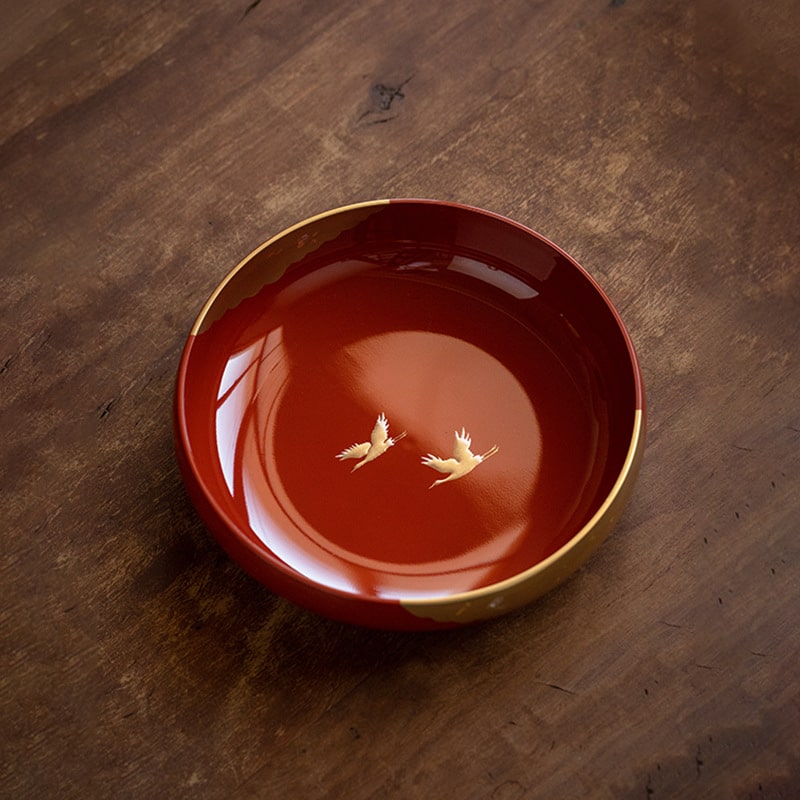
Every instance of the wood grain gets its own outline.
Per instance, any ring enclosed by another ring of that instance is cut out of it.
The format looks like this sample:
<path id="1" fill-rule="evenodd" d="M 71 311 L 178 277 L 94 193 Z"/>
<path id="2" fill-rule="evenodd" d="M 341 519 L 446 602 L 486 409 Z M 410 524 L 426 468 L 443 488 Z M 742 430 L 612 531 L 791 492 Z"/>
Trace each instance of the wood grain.
<path id="1" fill-rule="evenodd" d="M 795 5 L 582 0 L 317 3 L 154 0 L 137 4 L 62 0 L 46 4 L 0 3 L 0 281 L 0 484 L 3 502 L 0 632 L 0 795 L 7 797 L 388 797 L 529 798 L 794 797 L 800 780 L 800 632 L 800 372 L 798 368 L 800 213 L 800 62 Z M 385 196 L 420 196 L 463 201 L 509 215 L 563 245 L 603 283 L 631 329 L 646 373 L 650 419 L 648 451 L 632 503 L 611 539 L 578 575 L 534 606 L 491 624 L 438 635 L 413 636 L 358 630 L 319 619 L 273 596 L 230 563 L 200 525 L 183 492 L 171 449 L 170 395 L 182 343 L 204 299 L 235 261 L 280 228 L 336 205 Z"/>

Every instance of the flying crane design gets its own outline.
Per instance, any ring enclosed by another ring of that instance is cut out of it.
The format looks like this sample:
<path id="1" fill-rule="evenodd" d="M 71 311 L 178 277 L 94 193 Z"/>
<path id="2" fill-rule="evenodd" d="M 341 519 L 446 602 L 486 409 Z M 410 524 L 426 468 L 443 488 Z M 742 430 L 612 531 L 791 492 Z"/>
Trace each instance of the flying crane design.
<path id="1" fill-rule="evenodd" d="M 461 433 L 455 432 L 455 438 L 452 458 L 442 459 L 431 454 L 422 457 L 422 464 L 448 476 L 436 481 L 428 488 L 432 488 L 440 484 L 463 477 L 488 458 L 498 452 L 499 448 L 496 444 L 482 455 L 474 455 L 471 450 L 471 438 L 462 427 Z"/>
<path id="2" fill-rule="evenodd" d="M 388 432 L 389 425 L 385 414 L 381 413 L 378 417 L 370 437 L 370 441 L 351 445 L 336 456 L 338 460 L 355 459 L 362 459 L 353 467 L 352 473 L 382 455 L 399 440 L 406 436 L 405 431 L 394 437 L 389 437 Z"/>

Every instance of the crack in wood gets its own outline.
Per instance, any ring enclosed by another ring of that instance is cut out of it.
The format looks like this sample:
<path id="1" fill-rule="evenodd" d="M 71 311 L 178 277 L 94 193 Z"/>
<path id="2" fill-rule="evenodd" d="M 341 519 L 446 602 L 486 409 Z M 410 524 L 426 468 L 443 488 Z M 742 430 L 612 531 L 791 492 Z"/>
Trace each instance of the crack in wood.
<path id="1" fill-rule="evenodd" d="M 253 0 L 246 8 L 243 13 L 241 19 L 240 17 L 240 22 L 244 20 L 256 7 L 260 4 L 261 0 Z"/>
<path id="2" fill-rule="evenodd" d="M 370 90 L 370 101 L 372 107 L 362 113 L 358 118 L 359 122 L 374 114 L 384 115 L 391 110 L 396 99 L 405 99 L 405 94 L 402 89 L 413 79 L 413 74 L 396 86 L 385 84 L 381 82 L 373 84 Z M 377 119 L 370 120 L 367 124 L 376 124 L 385 123 L 396 118 L 396 114 L 392 116 L 382 116 Z"/>
<path id="3" fill-rule="evenodd" d="M 700 777 L 701 773 L 701 769 L 704 764 L 700 747 L 698 747 L 695 759 L 696 768 L 697 772 L 697 776 Z"/>
<path id="4" fill-rule="evenodd" d="M 106 418 L 110 414 L 112 409 L 118 400 L 113 399 L 104 405 L 106 406 L 100 406 L 101 411 L 100 418 L 102 420 Z"/>
<path id="5" fill-rule="evenodd" d="M 539 681 L 540 684 L 554 689 L 567 694 L 575 696 L 577 693 L 573 691 L 561 686 L 557 684 L 544 681 Z"/>

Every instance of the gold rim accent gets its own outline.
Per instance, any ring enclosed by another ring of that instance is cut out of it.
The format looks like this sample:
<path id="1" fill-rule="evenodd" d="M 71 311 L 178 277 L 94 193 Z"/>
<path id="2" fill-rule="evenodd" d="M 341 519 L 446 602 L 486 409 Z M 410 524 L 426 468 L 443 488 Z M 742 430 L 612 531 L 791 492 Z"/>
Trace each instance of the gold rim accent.
<path id="1" fill-rule="evenodd" d="M 501 615 L 531 602 L 559 584 L 583 564 L 607 536 L 618 520 L 630 496 L 641 462 L 644 450 L 644 414 L 642 409 L 636 409 L 632 439 L 621 472 L 607 498 L 592 518 L 573 538 L 545 560 L 512 577 L 488 586 L 445 597 L 401 601 L 401 605 L 414 616 L 442 622 L 466 623 Z"/>
<path id="2" fill-rule="evenodd" d="M 364 210 L 371 212 L 390 203 L 390 199 L 381 199 L 342 206 L 305 219 L 277 233 L 251 252 L 236 265 L 217 286 L 202 308 L 190 332 L 190 336 L 196 336 L 205 330 L 228 310 L 246 298 L 254 295 L 264 285 L 278 280 L 290 266 L 342 232 L 346 226 L 331 226 L 322 232 L 311 247 L 293 252 L 290 256 L 276 259 L 275 263 L 270 265 L 271 273 L 267 278 L 262 273 L 253 284 L 240 287 L 230 303 L 224 304 L 219 303 L 223 294 L 230 286 L 241 270 L 257 256 L 282 239 L 304 228 L 324 221 L 329 218 L 346 212 Z"/>

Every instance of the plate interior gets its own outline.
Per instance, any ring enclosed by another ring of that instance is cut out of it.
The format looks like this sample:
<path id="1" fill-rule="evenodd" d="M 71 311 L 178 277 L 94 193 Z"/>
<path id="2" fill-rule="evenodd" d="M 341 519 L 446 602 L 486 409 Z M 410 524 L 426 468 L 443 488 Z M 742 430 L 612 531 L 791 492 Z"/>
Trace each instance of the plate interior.
<path id="1" fill-rule="evenodd" d="M 274 276 L 256 259 L 244 269 L 261 271 L 261 277 L 246 276 L 249 293 L 194 338 L 185 381 L 192 391 L 187 423 L 195 460 L 203 465 L 205 485 L 240 531 L 282 564 L 322 586 L 358 595 L 400 600 L 460 593 L 511 577 L 556 552 L 591 518 L 612 486 L 627 449 L 635 405 L 630 366 L 614 316 L 587 278 L 561 254 L 534 250 L 531 264 L 514 264 L 456 240 L 423 242 L 383 235 L 366 241 L 351 230 L 304 255 Z M 386 436 L 399 439 L 373 459 L 336 457 L 352 445 L 372 445 L 372 433 L 381 414 L 386 418 Z M 466 440 L 473 455 L 491 453 L 462 476 L 456 455 Z M 439 458 L 449 472 L 423 462 L 429 455 Z"/>

